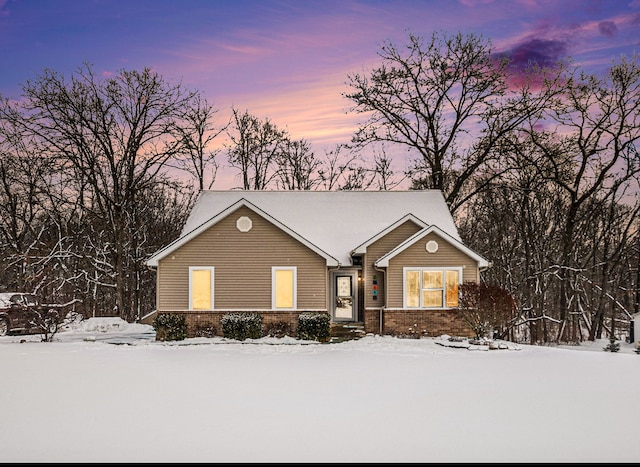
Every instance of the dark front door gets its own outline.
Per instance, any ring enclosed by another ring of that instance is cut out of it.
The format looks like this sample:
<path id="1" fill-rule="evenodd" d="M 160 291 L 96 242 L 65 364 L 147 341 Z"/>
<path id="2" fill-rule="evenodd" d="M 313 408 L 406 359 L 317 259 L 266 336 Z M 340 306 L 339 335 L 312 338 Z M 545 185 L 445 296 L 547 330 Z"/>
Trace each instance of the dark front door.
<path id="1" fill-rule="evenodd" d="M 332 275 L 332 319 L 334 322 L 345 321 L 356 321 L 357 315 L 357 272 L 334 272 Z"/>

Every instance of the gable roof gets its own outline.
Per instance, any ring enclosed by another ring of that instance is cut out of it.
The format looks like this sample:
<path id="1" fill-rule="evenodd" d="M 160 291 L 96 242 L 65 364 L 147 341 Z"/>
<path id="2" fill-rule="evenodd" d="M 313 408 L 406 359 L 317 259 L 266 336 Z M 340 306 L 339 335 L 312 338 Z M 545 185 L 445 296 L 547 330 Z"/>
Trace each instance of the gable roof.
<path id="1" fill-rule="evenodd" d="M 366 248 L 373 243 L 386 235 L 407 221 L 410 220 L 419 226 L 423 228 L 429 227 L 425 223 L 411 214 L 408 214 L 403 217 L 397 221 L 392 224 L 352 250 L 350 254 L 362 254 L 366 253 Z"/>
<path id="2" fill-rule="evenodd" d="M 403 242 L 395 248 L 375 261 L 375 266 L 380 267 L 388 267 L 390 260 L 397 255 L 425 237 L 427 235 L 431 233 L 435 233 L 441 238 L 449 243 L 473 259 L 478 262 L 478 266 L 480 270 L 490 267 L 490 263 L 484 258 L 467 247 L 458 240 L 450 236 L 436 226 L 432 225 L 418 232 Z"/>
<path id="3" fill-rule="evenodd" d="M 242 200 L 256 212 L 290 233 L 307 245 L 312 245 L 327 258 L 334 258 L 342 265 L 351 265 L 351 251 L 366 246 L 391 226 L 405 219 L 413 220 L 421 226 L 437 225 L 440 230 L 461 244 L 459 234 L 443 196 L 439 190 L 381 191 L 303 191 L 203 190 L 199 195 L 177 240 L 152 256 L 146 264 L 156 267 L 159 260 L 230 213 L 230 207 L 235 206 Z"/>
<path id="4" fill-rule="evenodd" d="M 328 266 L 339 266 L 338 260 L 316 246 L 305 238 L 300 236 L 294 231 L 254 205 L 243 198 L 232 205 L 223 210 L 207 221 L 190 231 L 182 235 L 173 242 L 157 252 L 147 261 L 147 265 L 152 266 L 157 266 L 160 260 L 191 240 L 228 215 L 232 213 L 241 207 L 246 207 L 273 224 L 299 241 L 316 253 L 325 258 Z"/>

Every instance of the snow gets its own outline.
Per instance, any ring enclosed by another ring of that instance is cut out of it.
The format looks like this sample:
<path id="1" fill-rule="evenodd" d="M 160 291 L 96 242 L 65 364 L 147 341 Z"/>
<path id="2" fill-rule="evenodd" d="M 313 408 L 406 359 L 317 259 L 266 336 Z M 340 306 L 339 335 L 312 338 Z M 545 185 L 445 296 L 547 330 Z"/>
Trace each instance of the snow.
<path id="1" fill-rule="evenodd" d="M 310 243 L 335 258 L 343 265 L 351 264 L 351 251 L 374 237 L 405 216 L 411 214 L 427 225 L 435 225 L 445 233 L 457 241 L 461 241 L 459 233 L 440 190 L 351 191 L 280 191 L 258 190 L 205 190 L 200 192 L 184 226 L 179 240 L 158 252 L 150 260 L 150 265 L 157 266 L 156 261 L 169 253 L 175 247 L 181 245 L 183 240 L 189 239 L 208 228 L 222 217 L 226 217 L 228 208 L 244 199 Z"/>
<path id="2" fill-rule="evenodd" d="M 240 342 L 222 338 L 192 338 L 176 342 L 157 342 L 151 326 L 127 323 L 117 318 L 90 318 L 56 334 L 52 343 L 39 342 L 39 335 L 0 337 L 0 462 L 639 462 L 640 452 L 637 429 L 640 418 L 640 358 L 631 344 L 621 343 L 619 353 L 603 352 L 608 340 L 574 346 L 550 347 L 500 342 L 474 342 L 440 336 L 436 338 L 408 339 L 370 335 L 356 341 L 324 344 L 290 338 L 265 338 Z"/>

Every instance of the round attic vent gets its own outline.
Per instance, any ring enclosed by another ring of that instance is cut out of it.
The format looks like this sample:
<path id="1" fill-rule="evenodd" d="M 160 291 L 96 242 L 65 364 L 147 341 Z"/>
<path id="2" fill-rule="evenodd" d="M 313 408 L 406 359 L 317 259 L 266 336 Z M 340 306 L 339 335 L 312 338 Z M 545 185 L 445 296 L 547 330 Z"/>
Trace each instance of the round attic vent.
<path id="1" fill-rule="evenodd" d="M 438 251 L 438 244 L 435 240 L 431 240 L 426 243 L 426 251 L 430 253 L 434 253 Z"/>
<path id="2" fill-rule="evenodd" d="M 239 217 L 236 223 L 237 229 L 242 232 L 247 232 L 251 230 L 252 226 L 252 222 L 250 218 L 245 216 Z"/>

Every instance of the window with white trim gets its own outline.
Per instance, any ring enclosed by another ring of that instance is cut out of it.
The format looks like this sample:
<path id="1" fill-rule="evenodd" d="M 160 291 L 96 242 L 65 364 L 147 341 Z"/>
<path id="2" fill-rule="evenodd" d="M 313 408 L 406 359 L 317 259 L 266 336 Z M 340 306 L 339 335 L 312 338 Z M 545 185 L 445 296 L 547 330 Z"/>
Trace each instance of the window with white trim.
<path id="1" fill-rule="evenodd" d="M 277 267 L 272 267 L 272 309 L 277 310 L 292 310 L 297 308 L 297 267 Z"/>
<path id="2" fill-rule="evenodd" d="M 189 267 L 189 310 L 210 310 L 214 309 L 214 267 Z"/>
<path id="3" fill-rule="evenodd" d="M 418 309 L 431 308 L 435 309 L 454 308 L 458 306 L 458 293 L 462 278 L 462 268 L 435 268 L 431 267 L 419 268 L 405 267 L 403 270 L 403 307 L 409 309 L 414 308 Z"/>

